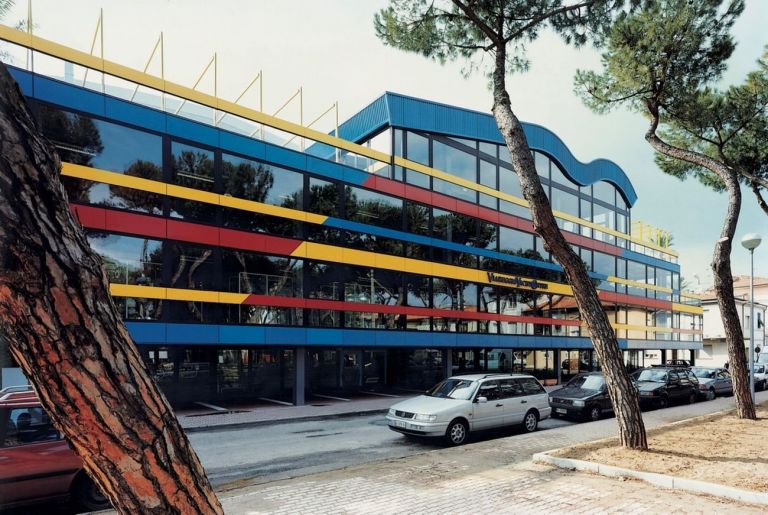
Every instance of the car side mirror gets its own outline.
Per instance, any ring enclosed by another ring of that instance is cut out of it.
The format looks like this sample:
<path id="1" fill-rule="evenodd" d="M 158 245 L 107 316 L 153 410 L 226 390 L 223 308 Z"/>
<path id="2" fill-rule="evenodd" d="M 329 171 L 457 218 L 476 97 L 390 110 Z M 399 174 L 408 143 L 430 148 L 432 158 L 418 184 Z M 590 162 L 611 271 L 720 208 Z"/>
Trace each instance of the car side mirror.
<path id="1" fill-rule="evenodd" d="M 477 397 L 475 401 L 477 403 L 487 403 L 487 397 L 480 396 L 482 397 Z"/>

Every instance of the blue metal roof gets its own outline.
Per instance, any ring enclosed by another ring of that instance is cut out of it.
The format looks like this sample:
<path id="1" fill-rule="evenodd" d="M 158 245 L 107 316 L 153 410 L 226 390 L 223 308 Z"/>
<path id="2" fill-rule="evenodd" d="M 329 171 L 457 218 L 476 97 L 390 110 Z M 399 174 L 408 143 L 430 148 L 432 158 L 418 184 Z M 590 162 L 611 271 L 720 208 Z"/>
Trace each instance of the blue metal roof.
<path id="1" fill-rule="evenodd" d="M 505 144 L 492 115 L 480 112 L 390 92 L 387 92 L 339 126 L 340 138 L 358 142 L 364 141 L 387 126 L 428 132 L 501 144 Z M 637 195 L 628 177 L 620 167 L 610 160 L 598 159 L 586 164 L 577 160 L 562 140 L 551 131 L 539 125 L 522 122 L 530 148 L 546 154 L 557 162 L 569 178 L 581 186 L 586 186 L 602 180 L 612 183 L 621 193 L 631 207 L 637 201 Z M 324 152 L 320 145 L 316 145 L 310 152 Z"/>

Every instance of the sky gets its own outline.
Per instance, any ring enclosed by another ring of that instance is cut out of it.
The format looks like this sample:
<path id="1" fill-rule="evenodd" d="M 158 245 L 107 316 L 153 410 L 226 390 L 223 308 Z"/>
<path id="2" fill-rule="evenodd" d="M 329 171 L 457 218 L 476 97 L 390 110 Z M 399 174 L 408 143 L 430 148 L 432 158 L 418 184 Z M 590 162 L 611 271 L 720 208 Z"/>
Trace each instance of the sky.
<path id="1" fill-rule="evenodd" d="M 164 32 L 166 79 L 191 87 L 213 54 L 217 52 L 219 97 L 234 100 L 261 70 L 264 78 L 264 110 L 272 114 L 299 88 L 303 88 L 305 121 L 313 119 L 338 100 L 341 121 L 352 115 L 387 90 L 490 113 L 492 98 L 483 74 L 462 77 L 463 62 L 441 64 L 385 46 L 375 37 L 372 15 L 388 3 L 383 0 L 220 0 L 213 2 L 202 0 L 33 0 L 33 18 L 37 35 L 88 52 L 101 8 L 104 12 L 104 50 L 106 59 L 142 70 L 160 32 Z M 653 152 L 643 138 L 648 122 L 639 114 L 620 110 L 606 115 L 597 115 L 586 109 L 573 91 L 573 78 L 577 69 L 599 69 L 600 53 L 592 48 L 573 49 L 546 32 L 527 49 L 531 64 L 529 72 L 510 76 L 507 83 L 513 109 L 521 120 L 542 125 L 558 134 L 578 159 L 585 162 L 604 157 L 615 162 L 627 173 L 639 196 L 631 218 L 671 231 L 684 277 L 694 291 L 712 284 L 710 265 L 714 244 L 719 237 L 726 206 L 725 196 L 712 192 L 693 180 L 683 182 L 663 174 L 653 162 Z M 738 84 L 755 65 L 768 41 L 764 23 L 768 18 L 768 0 L 746 0 L 746 10 L 732 31 L 738 45 L 720 85 Z M 768 217 L 758 207 L 751 191 L 743 188 L 744 202 L 731 258 L 734 275 L 749 274 L 749 255 L 738 242 L 745 233 L 756 232 L 768 240 Z M 768 277 L 768 241 L 755 251 L 755 274 Z M 27 3 L 20 0 L 6 19 L 9 23 L 26 18 Z M 253 88 L 240 102 L 256 109 L 259 105 L 258 88 Z M 298 103 L 292 103 L 279 116 L 298 122 Z M 330 130 L 333 125 L 332 115 L 321 120 L 314 128 Z M 213 80 L 206 76 L 198 88 L 212 94 Z M 159 75 L 159 63 L 154 61 L 147 72 Z"/>

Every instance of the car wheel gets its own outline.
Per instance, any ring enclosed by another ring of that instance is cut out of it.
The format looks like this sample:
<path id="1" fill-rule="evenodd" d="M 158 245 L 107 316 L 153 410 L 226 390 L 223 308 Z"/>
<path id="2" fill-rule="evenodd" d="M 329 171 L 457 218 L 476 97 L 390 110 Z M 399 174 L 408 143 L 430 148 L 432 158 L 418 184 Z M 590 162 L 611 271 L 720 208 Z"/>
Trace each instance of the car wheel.
<path id="1" fill-rule="evenodd" d="M 691 392 L 688 397 L 687 402 L 688 404 L 692 404 L 695 403 L 696 399 L 696 394 L 695 392 Z"/>
<path id="2" fill-rule="evenodd" d="M 462 444 L 466 441 L 469 431 L 466 422 L 459 420 L 454 420 L 449 425 L 446 432 L 446 440 L 451 445 L 457 446 Z"/>
<path id="3" fill-rule="evenodd" d="M 537 429 L 538 425 L 538 417 L 537 413 L 531 410 L 532 411 L 527 412 L 524 418 L 523 423 L 523 427 L 524 431 L 529 433 L 533 432 Z"/>
<path id="4" fill-rule="evenodd" d="M 84 473 L 76 481 L 72 492 L 72 496 L 79 505 L 89 511 L 95 511 L 107 509 L 111 507 L 111 503 L 103 494 L 98 486 L 89 478 Z"/>
<path id="5" fill-rule="evenodd" d="M 587 416 L 588 420 L 592 421 L 596 421 L 600 419 L 602 414 L 601 409 L 597 406 L 592 406 L 588 411 Z"/>
<path id="6" fill-rule="evenodd" d="M 668 407 L 669 404 L 668 399 L 665 395 L 664 397 L 660 397 L 657 402 L 657 405 L 659 409 L 663 409 Z"/>
<path id="7" fill-rule="evenodd" d="M 707 396 L 707 400 L 714 400 L 716 397 L 716 393 L 713 387 L 708 390 Z"/>

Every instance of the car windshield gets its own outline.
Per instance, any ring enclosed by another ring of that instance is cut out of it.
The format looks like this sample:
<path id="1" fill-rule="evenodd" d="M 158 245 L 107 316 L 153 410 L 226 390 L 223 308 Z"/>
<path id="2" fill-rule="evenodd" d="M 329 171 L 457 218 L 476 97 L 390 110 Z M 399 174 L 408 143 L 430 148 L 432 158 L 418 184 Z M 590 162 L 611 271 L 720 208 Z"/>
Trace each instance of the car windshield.
<path id="1" fill-rule="evenodd" d="M 598 375 L 587 375 L 583 376 L 578 376 L 567 383 L 566 388 L 577 388 L 589 390 L 601 390 L 605 383 L 604 378 Z"/>
<path id="2" fill-rule="evenodd" d="M 692 368 L 691 370 L 697 378 L 714 378 L 716 371 L 711 369 L 699 368 Z"/>
<path id="3" fill-rule="evenodd" d="M 441 398 L 449 398 L 462 400 L 466 400 L 470 399 L 474 392 L 476 383 L 473 381 L 462 379 L 447 379 L 438 384 L 425 394 L 429 396 Z"/>
<path id="4" fill-rule="evenodd" d="M 667 371 L 663 370 L 645 369 L 640 373 L 638 377 L 638 381 L 662 382 L 666 382 Z"/>

